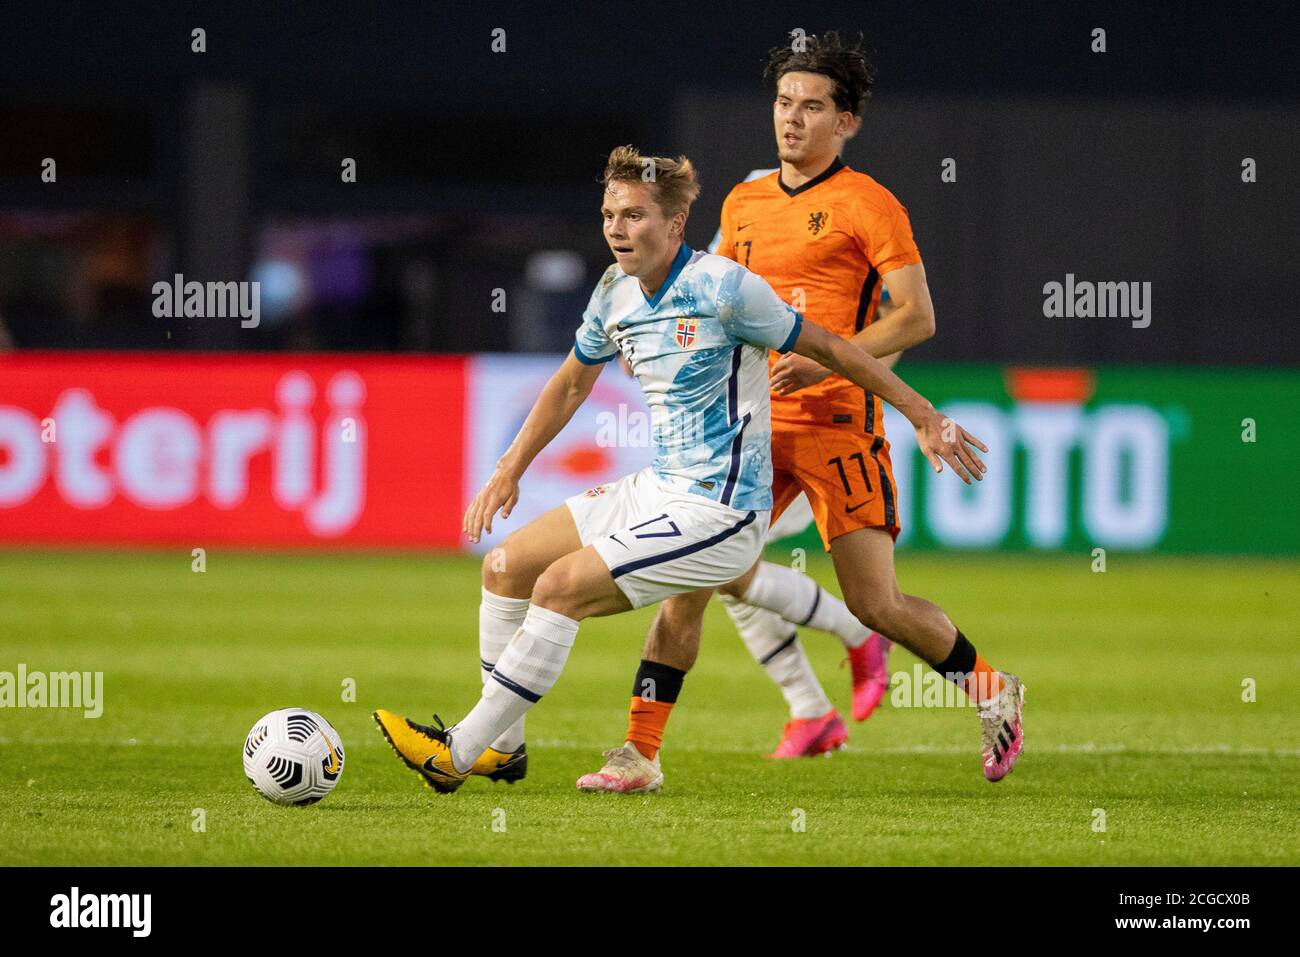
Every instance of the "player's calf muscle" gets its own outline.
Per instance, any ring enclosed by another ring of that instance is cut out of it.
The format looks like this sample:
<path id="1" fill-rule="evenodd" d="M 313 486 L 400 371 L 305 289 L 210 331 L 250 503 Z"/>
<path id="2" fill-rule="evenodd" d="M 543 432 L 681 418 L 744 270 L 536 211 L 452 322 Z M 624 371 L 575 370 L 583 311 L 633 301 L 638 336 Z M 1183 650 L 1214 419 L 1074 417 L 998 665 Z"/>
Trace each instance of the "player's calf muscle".
<path id="1" fill-rule="evenodd" d="M 712 591 L 707 589 L 671 597 L 661 603 L 645 643 L 643 659 L 668 665 L 683 671 L 690 671 L 697 657 L 702 634 L 702 624 L 704 609 L 712 595 Z"/>
<path id="2" fill-rule="evenodd" d="M 648 634 L 642 655 L 642 659 L 670 666 L 685 672 L 692 668 L 698 653 L 701 636 L 700 622 L 688 624 L 684 627 L 665 620 L 661 614 L 656 617 Z"/>
<path id="3" fill-rule="evenodd" d="M 945 660 L 952 650 L 956 635 L 956 628 L 940 607 L 922 598 L 898 593 L 890 595 L 851 594 L 845 600 L 851 612 L 866 626 L 884 634 L 930 664 L 936 664 Z"/>

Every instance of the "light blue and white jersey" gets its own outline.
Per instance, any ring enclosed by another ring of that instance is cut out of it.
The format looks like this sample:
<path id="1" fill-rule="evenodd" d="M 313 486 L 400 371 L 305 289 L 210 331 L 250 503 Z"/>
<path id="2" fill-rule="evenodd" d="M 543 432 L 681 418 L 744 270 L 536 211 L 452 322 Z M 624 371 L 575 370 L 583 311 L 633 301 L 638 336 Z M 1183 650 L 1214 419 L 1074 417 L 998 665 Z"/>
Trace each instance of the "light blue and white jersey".
<path id="1" fill-rule="evenodd" d="M 799 336 L 803 317 L 778 297 L 766 281 L 731 260 L 690 249 L 683 242 L 665 282 L 652 298 L 646 298 L 638 280 L 612 264 L 597 284 L 576 335 L 575 356 L 587 365 L 608 361 L 621 352 L 641 386 L 649 408 L 656 453 L 653 469 L 661 479 L 675 481 L 697 494 L 739 510 L 769 510 L 772 506 L 768 350 L 789 351 Z"/>

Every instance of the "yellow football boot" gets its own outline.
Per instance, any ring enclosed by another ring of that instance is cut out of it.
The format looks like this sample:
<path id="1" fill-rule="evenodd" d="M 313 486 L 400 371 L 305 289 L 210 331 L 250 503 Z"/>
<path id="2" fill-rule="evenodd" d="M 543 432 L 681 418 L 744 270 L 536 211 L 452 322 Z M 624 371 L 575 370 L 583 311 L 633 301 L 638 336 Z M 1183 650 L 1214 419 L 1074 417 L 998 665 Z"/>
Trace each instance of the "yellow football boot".
<path id="1" fill-rule="evenodd" d="M 440 718 L 434 714 L 435 727 L 425 726 L 383 709 L 373 712 L 373 717 L 388 743 L 409 768 L 420 773 L 427 784 L 439 793 L 447 794 L 455 792 L 471 773 L 456 771 L 452 761 L 449 738 Z"/>
<path id="2" fill-rule="evenodd" d="M 521 744 L 514 752 L 503 752 L 490 747 L 477 759 L 469 773 L 474 776 L 484 776 L 493 781 L 503 781 L 510 783 L 523 779 L 527 772 L 527 757 L 525 745 Z"/>

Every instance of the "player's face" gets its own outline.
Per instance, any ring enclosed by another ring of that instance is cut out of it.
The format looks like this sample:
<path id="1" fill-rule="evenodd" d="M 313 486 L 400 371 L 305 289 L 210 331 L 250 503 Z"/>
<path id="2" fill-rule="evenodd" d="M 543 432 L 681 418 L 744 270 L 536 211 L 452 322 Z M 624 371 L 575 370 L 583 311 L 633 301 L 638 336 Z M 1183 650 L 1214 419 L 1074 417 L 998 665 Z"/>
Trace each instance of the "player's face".
<path id="1" fill-rule="evenodd" d="M 680 214 L 670 218 L 665 216 L 657 200 L 652 183 L 613 181 L 605 190 L 602 211 L 605 238 L 620 268 L 628 275 L 640 278 L 653 276 L 676 255 L 682 239 Z"/>
<path id="2" fill-rule="evenodd" d="M 825 75 L 803 72 L 789 72 L 779 79 L 773 113 L 779 160 L 798 167 L 828 163 L 837 155 L 842 141 L 854 124 L 852 112 L 839 111 L 833 99 L 834 82 Z"/>

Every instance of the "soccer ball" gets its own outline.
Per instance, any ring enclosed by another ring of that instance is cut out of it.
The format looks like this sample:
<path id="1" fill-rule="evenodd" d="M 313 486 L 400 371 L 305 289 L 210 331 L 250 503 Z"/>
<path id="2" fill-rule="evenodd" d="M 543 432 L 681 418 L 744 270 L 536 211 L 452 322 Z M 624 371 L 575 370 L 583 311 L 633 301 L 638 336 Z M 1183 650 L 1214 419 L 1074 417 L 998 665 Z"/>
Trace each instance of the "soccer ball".
<path id="1" fill-rule="evenodd" d="M 343 770 L 344 749 L 338 732 L 319 714 L 300 708 L 288 708 L 271 712 L 257 721 L 247 736 L 243 751 L 244 772 L 258 793 L 274 803 L 285 805 L 309 805 L 322 799 L 333 790 Z"/>

